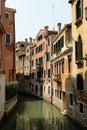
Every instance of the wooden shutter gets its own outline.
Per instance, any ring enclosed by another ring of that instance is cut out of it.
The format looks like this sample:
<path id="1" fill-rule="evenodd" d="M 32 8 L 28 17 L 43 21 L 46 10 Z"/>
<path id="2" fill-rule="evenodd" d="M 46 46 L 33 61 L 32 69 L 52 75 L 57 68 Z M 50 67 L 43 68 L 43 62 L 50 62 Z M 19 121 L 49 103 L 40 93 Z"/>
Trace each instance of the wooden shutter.
<path id="1" fill-rule="evenodd" d="M 77 90 L 83 90 L 83 75 L 81 74 L 77 74 Z"/>
<path id="2" fill-rule="evenodd" d="M 81 10 L 81 17 L 83 17 L 83 0 L 80 0 Z"/>
<path id="3" fill-rule="evenodd" d="M 78 61 L 78 45 L 77 47 L 78 44 L 77 43 L 79 42 L 75 41 L 75 60 Z"/>
<path id="4" fill-rule="evenodd" d="M 82 59 L 82 40 L 80 35 L 78 38 L 78 60 L 81 61 Z"/>

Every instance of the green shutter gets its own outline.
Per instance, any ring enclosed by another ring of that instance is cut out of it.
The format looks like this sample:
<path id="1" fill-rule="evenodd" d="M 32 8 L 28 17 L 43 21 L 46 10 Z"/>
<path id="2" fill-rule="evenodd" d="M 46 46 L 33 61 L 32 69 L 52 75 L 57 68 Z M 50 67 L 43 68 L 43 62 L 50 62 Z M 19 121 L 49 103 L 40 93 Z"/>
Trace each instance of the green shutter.
<path id="1" fill-rule="evenodd" d="M 81 17 L 83 17 L 83 0 L 80 0 L 81 10 Z"/>
<path id="2" fill-rule="evenodd" d="M 75 60 L 78 61 L 78 49 L 77 45 L 79 45 L 77 43 L 79 42 L 75 41 Z"/>
<path id="3" fill-rule="evenodd" d="M 79 61 L 83 60 L 82 59 L 82 40 L 80 36 L 78 38 L 78 51 Z"/>

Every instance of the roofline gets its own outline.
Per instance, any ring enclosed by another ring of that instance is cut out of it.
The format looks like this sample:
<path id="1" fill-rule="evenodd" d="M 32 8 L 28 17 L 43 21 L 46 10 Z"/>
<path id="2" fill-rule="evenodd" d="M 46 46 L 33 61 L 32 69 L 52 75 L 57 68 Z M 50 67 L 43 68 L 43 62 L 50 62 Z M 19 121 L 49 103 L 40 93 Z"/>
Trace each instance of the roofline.
<path id="1" fill-rule="evenodd" d="M 57 36 L 58 32 L 59 31 L 48 31 L 48 34 L 44 37 L 47 37 L 52 34 L 56 34 Z"/>
<path id="2" fill-rule="evenodd" d="M 66 24 L 57 35 L 53 40 L 52 42 L 54 42 L 61 34 L 65 29 L 66 28 L 70 26 L 71 26 L 71 22 L 70 24 Z"/>
<path id="3" fill-rule="evenodd" d="M 9 10 L 15 13 L 16 13 L 16 9 L 11 8 L 7 7 L 4 8 L 7 10 Z"/>

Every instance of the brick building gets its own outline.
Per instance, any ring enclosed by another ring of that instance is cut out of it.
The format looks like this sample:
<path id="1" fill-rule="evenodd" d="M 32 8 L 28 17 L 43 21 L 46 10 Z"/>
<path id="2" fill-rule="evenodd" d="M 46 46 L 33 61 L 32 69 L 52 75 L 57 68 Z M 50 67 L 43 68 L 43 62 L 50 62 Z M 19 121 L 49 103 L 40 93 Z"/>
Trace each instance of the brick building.
<path id="1" fill-rule="evenodd" d="M 37 35 L 36 38 L 36 44 L 33 45 L 31 49 L 31 83 L 30 85 L 31 89 L 31 93 L 36 95 L 37 96 L 38 96 L 43 99 L 48 101 L 51 102 L 51 69 L 50 71 L 51 67 L 50 64 L 51 48 L 51 42 L 54 37 L 57 33 L 57 31 L 53 31 L 52 29 L 52 31 L 48 29 L 48 26 L 45 26 L 44 29 L 40 29 L 40 30 Z"/>
<path id="2" fill-rule="evenodd" d="M 5 55 L 5 70 L 6 74 L 5 78 L 6 82 L 14 81 L 16 79 L 15 72 L 15 16 L 16 10 L 15 9 L 7 8 L 6 6 L 5 11 L 5 27 L 6 31 L 5 38 L 5 43 L 4 41 L 5 45 L 5 51 L 4 49 Z"/>
<path id="3" fill-rule="evenodd" d="M 5 108 L 5 82 L 14 81 L 15 79 L 15 15 L 14 15 L 16 11 L 14 9 L 6 8 L 5 5 L 5 0 L 0 0 L 0 121 L 2 117 L 3 117 Z"/>
<path id="4" fill-rule="evenodd" d="M 0 0 L 0 120 L 1 120 L 4 114 L 4 110 L 5 98 L 5 64 L 4 59 L 5 61 L 4 56 L 5 58 L 4 49 L 4 43 L 5 29 L 5 22 L 4 18 L 5 10 L 5 0 Z"/>

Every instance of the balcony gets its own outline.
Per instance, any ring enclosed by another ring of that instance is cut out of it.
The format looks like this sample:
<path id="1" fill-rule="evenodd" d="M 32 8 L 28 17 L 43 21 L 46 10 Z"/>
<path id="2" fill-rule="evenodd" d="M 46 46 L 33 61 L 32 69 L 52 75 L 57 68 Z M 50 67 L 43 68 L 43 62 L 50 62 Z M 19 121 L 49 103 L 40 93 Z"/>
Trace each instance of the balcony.
<path id="1" fill-rule="evenodd" d="M 53 74 L 52 79 L 56 82 L 60 84 L 62 83 L 61 75 L 59 74 Z"/>

